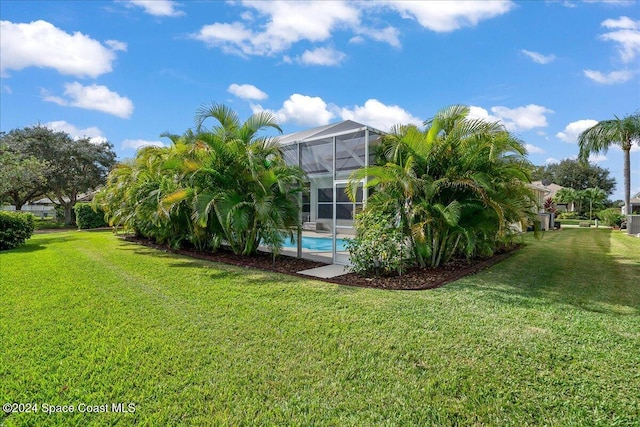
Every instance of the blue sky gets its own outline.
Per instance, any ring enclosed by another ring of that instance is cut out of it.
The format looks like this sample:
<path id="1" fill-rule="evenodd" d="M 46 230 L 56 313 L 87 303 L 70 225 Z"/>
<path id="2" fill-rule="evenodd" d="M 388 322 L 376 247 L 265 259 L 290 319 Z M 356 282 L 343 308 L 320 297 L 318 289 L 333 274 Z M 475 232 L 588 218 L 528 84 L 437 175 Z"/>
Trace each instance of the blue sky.
<path id="1" fill-rule="evenodd" d="M 247 2 L 133 1 L 18 1 L 0 1 L 0 41 L 0 130 L 4 131 L 40 123 L 77 137 L 87 136 L 112 142 L 120 159 L 133 157 L 138 146 L 169 144 L 158 135 L 166 131 L 179 134 L 192 127 L 195 110 L 203 104 L 225 103 L 246 119 L 252 112 L 267 110 L 274 112 L 287 133 L 348 118 L 386 131 L 395 123 L 420 123 L 445 106 L 460 103 L 470 105 L 473 115 L 501 121 L 528 145 L 530 161 L 539 165 L 577 156 L 576 135 L 597 121 L 627 115 L 640 109 L 640 4 L 636 1 L 556 1 L 420 2 L 416 1 L 338 2 Z M 591 159 L 612 172 L 619 184 L 612 198 L 622 198 L 622 151 L 615 149 Z M 632 151 L 632 193 L 640 192 L 640 149 Z"/>

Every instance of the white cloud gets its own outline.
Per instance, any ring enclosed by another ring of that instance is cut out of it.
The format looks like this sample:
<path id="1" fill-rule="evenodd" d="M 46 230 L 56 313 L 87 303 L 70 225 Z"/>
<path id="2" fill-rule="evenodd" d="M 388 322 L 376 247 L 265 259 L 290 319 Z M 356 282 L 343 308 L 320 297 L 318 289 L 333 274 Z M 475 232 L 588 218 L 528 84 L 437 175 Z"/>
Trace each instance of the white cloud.
<path id="1" fill-rule="evenodd" d="M 101 111 L 110 114 L 123 118 L 128 118 L 132 115 L 134 108 L 132 101 L 125 97 L 120 96 L 118 93 L 110 91 L 106 86 L 93 84 L 94 85 L 84 86 L 78 82 L 65 84 L 65 94 L 67 98 L 52 96 L 44 93 L 44 100 L 56 103 L 63 106 L 71 106 L 85 109 Z"/>
<path id="2" fill-rule="evenodd" d="M 166 146 L 160 141 L 156 140 L 152 141 L 140 139 L 125 139 L 122 143 L 122 149 L 132 149 L 136 150 L 142 147 L 149 146 L 162 147 Z"/>
<path id="3" fill-rule="evenodd" d="M 312 43 L 327 42 L 336 31 L 349 30 L 355 35 L 349 40 L 353 43 L 362 43 L 366 38 L 400 48 L 399 29 L 392 26 L 380 27 L 364 22 L 363 17 L 368 18 L 368 11 L 384 9 L 400 14 L 404 18 L 415 19 L 423 26 L 433 31 L 447 32 L 465 27 L 474 26 L 483 20 L 504 14 L 514 7 L 514 2 L 505 0 L 495 0 L 490 2 L 468 1 L 431 2 L 403 1 L 355 2 L 339 0 L 326 1 L 243 1 L 239 2 L 246 10 L 240 14 L 241 20 L 233 22 L 216 22 L 203 26 L 195 33 L 191 34 L 192 38 L 203 42 L 210 47 L 217 47 L 225 52 L 245 56 L 256 55 L 269 56 L 285 52 L 298 42 L 304 41 Z M 309 62 L 326 66 L 326 61 L 313 62 Z M 378 18 L 373 18 L 372 22 L 379 22 Z"/>
<path id="4" fill-rule="evenodd" d="M 421 126 L 424 121 L 412 115 L 402 108 L 396 105 L 386 105 L 375 99 L 368 99 L 363 106 L 355 106 L 353 109 L 345 108 L 340 109 L 340 116 L 346 120 L 352 120 L 369 125 L 380 130 L 386 131 L 396 124 L 413 124 Z"/>
<path id="5" fill-rule="evenodd" d="M 107 142 L 107 139 L 99 128 L 95 127 L 91 127 L 83 129 L 77 128 L 76 126 L 65 121 L 53 121 L 44 124 L 44 126 L 52 130 L 66 133 L 75 140 L 83 138 L 89 138 L 92 143 L 98 143 Z"/>
<path id="6" fill-rule="evenodd" d="M 569 123 L 564 129 L 563 131 L 557 133 L 556 137 L 561 140 L 568 143 L 576 143 L 579 136 L 582 132 L 598 123 L 598 121 L 590 119 L 585 119 Z"/>
<path id="7" fill-rule="evenodd" d="M 155 16 L 165 16 L 174 17 L 184 15 L 184 12 L 176 9 L 179 4 L 173 1 L 169 0 L 129 0 L 128 2 L 130 5 L 140 7 L 144 9 L 145 13 Z"/>
<path id="8" fill-rule="evenodd" d="M 637 0 L 582 0 L 586 3 L 603 3 L 613 5 L 623 6 L 627 6 L 635 4 Z"/>
<path id="9" fill-rule="evenodd" d="M 602 72 L 593 70 L 583 70 L 585 76 L 594 81 L 601 84 L 615 84 L 627 82 L 633 78 L 636 72 L 629 70 L 625 70 L 613 71 L 607 74 L 603 74 Z"/>
<path id="10" fill-rule="evenodd" d="M 618 19 L 608 19 L 602 22 L 601 24 L 603 27 L 617 29 L 640 29 L 640 21 L 635 21 L 628 17 L 623 16 Z"/>
<path id="11" fill-rule="evenodd" d="M 512 131 L 524 131 L 540 127 L 544 127 L 548 126 L 545 114 L 553 113 L 553 111 L 545 107 L 534 104 L 529 104 L 529 105 L 511 109 L 503 106 L 492 107 L 491 110 L 501 121 L 507 130 Z"/>
<path id="12" fill-rule="evenodd" d="M 399 37 L 399 31 L 396 27 L 389 26 L 383 29 L 374 28 L 370 28 L 362 26 L 353 30 L 358 34 L 365 35 L 370 38 L 376 41 L 380 42 L 384 42 L 394 47 L 400 48 L 401 44 Z M 360 36 L 356 36 L 349 41 L 353 43 L 359 42 L 363 42 L 365 40 Z"/>
<path id="13" fill-rule="evenodd" d="M 274 114 L 279 123 L 285 123 L 289 122 L 294 123 L 300 126 L 311 127 L 325 125 L 329 123 L 336 115 L 328 109 L 328 105 L 319 97 L 314 97 L 298 94 L 293 94 L 283 103 L 283 107 L 277 111 L 267 110 L 263 109 L 260 105 L 252 105 L 253 112 L 268 111 Z"/>
<path id="14" fill-rule="evenodd" d="M 197 34 L 191 34 L 193 38 L 202 41 L 209 46 L 220 47 L 226 52 L 247 55 L 272 55 L 289 49 L 293 44 L 303 40 L 314 42 L 321 42 L 329 39 L 336 28 L 345 27 L 356 27 L 360 22 L 360 13 L 358 9 L 344 1 L 334 1 L 328 7 L 328 2 L 243 2 L 245 6 L 251 8 L 266 21 L 263 25 L 252 20 L 230 23 L 216 23 L 203 26 Z M 253 24 L 260 30 L 256 31 L 249 28 L 244 24 Z"/>
<path id="15" fill-rule="evenodd" d="M 525 144 L 525 147 L 528 153 L 535 153 L 540 154 L 545 153 L 545 150 L 541 148 L 531 144 L 526 143 L 528 144 Z"/>
<path id="16" fill-rule="evenodd" d="M 318 48 L 311 50 L 307 50 L 297 59 L 301 64 L 310 65 L 333 66 L 338 65 L 346 58 L 346 54 L 343 53 L 332 48 Z"/>
<path id="17" fill-rule="evenodd" d="M 228 87 L 227 91 L 235 95 L 240 98 L 244 99 L 253 100 L 263 100 L 268 98 L 267 94 L 253 85 L 247 84 L 243 84 L 241 85 L 233 83 Z"/>
<path id="18" fill-rule="evenodd" d="M 467 118 L 474 119 L 481 119 L 490 122 L 500 122 L 507 130 L 512 132 L 519 131 L 525 131 L 541 127 L 545 127 L 548 125 L 545 114 L 553 113 L 553 111 L 545 107 L 533 104 L 512 109 L 502 106 L 491 107 L 492 115 L 484 108 L 476 106 L 470 106 L 470 112 Z"/>
<path id="19" fill-rule="evenodd" d="M 560 160 L 559 160 L 555 158 L 551 157 L 545 160 L 545 162 L 548 166 L 548 164 L 560 163 Z"/>
<path id="20" fill-rule="evenodd" d="M 480 21 L 492 18 L 506 13 L 514 7 L 514 3 L 510 1 L 499 1 L 494 1 L 422 1 L 389 1 L 384 3 L 389 7 L 397 11 L 403 18 L 414 19 L 427 29 L 438 32 L 450 32 L 465 27 L 471 27 L 477 25 Z"/>
<path id="21" fill-rule="evenodd" d="M 483 120 L 487 122 L 497 122 L 501 121 L 499 117 L 494 116 L 490 115 L 488 111 L 482 107 L 474 106 L 469 106 L 469 113 L 467 118 L 472 120 L 474 119 Z"/>
<path id="22" fill-rule="evenodd" d="M 625 16 L 623 16 L 618 19 L 608 19 L 603 21 L 601 25 L 607 28 L 615 30 L 601 35 L 600 39 L 617 43 L 617 47 L 621 60 L 626 63 L 631 62 L 640 52 L 640 21 L 635 21 Z"/>
<path id="23" fill-rule="evenodd" d="M 605 155 L 601 154 L 591 154 L 588 159 L 589 162 L 593 163 L 597 163 L 602 162 L 607 160 L 607 158 Z"/>
<path id="24" fill-rule="evenodd" d="M 352 108 L 341 108 L 332 104 L 327 104 L 321 97 L 314 97 L 298 94 L 294 94 L 283 103 L 283 107 L 276 111 L 266 110 L 261 105 L 252 105 L 252 112 L 257 113 L 263 111 L 268 111 L 274 114 L 280 123 L 290 122 L 302 126 L 310 127 L 326 125 L 337 117 L 343 120 L 352 120 L 386 131 L 396 124 L 409 124 L 422 125 L 422 120 L 415 117 L 402 108 L 396 105 L 386 105 L 375 99 L 368 99 L 363 106 L 356 106 Z"/>
<path id="25" fill-rule="evenodd" d="M 547 64 L 555 60 L 555 55 L 552 54 L 546 55 L 536 52 L 523 49 L 521 52 L 530 58 L 535 62 L 541 64 Z"/>
<path id="26" fill-rule="evenodd" d="M 47 68 L 52 68 L 65 75 L 73 75 L 79 77 L 95 77 L 112 71 L 112 65 L 116 58 L 115 52 L 126 50 L 127 45 L 122 42 L 111 40 L 105 42 L 106 46 L 84 34 L 77 32 L 69 34 L 46 21 L 39 20 L 29 23 L 14 23 L 7 21 L 0 21 L 0 68 L 4 76 L 6 70 L 20 70 L 31 66 Z"/>
<path id="27" fill-rule="evenodd" d="M 630 152 L 640 152 L 640 145 L 634 143 L 631 147 Z M 616 144 L 611 147 L 615 150 L 622 152 L 622 148 L 618 145 Z"/>

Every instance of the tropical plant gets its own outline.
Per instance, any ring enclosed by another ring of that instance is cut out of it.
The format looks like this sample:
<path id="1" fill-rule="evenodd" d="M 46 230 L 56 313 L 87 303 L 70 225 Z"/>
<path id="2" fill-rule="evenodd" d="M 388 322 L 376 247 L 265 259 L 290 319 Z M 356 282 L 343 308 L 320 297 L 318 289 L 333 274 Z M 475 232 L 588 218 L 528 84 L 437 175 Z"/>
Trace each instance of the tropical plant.
<path id="1" fill-rule="evenodd" d="M 187 241 L 199 249 L 215 250 L 223 243 L 236 253 L 247 255 L 255 253 L 260 245 L 266 246 L 277 256 L 286 236 L 292 239 L 298 225 L 298 197 L 303 188 L 302 170 L 286 165 L 281 150 L 275 139 L 257 135 L 262 131 L 270 128 L 281 131 L 273 115 L 266 113 L 255 114 L 242 123 L 234 111 L 223 105 L 214 105 L 197 110 L 195 131 L 189 130 L 183 135 L 162 134 L 173 142 L 171 147 L 150 147 L 140 150 L 132 163 L 118 165 L 109 177 L 107 185 L 97 200 L 111 224 L 125 226 L 138 234 L 176 247 Z M 203 126 L 208 119 L 216 119 L 216 124 L 210 128 Z"/>
<path id="2" fill-rule="evenodd" d="M 298 168 L 287 166 L 277 141 L 273 138 L 257 135 L 260 131 L 270 128 L 282 132 L 273 115 L 266 112 L 255 114 L 241 123 L 236 113 L 224 105 L 216 104 L 200 108 L 196 116 L 196 141 L 188 157 L 177 169 L 185 176 L 181 188 L 163 199 L 163 207 L 168 212 L 173 211 L 177 203 L 188 200 L 192 207 L 192 218 L 197 226 L 207 228 L 222 238 L 234 253 L 248 255 L 256 252 L 259 245 L 264 244 L 276 255 L 287 237 L 292 239 L 298 223 L 298 195 L 303 189 L 302 171 Z M 218 123 L 206 130 L 203 123 L 211 118 Z"/>
<path id="3" fill-rule="evenodd" d="M 553 198 L 549 197 L 550 198 L 545 199 L 543 207 L 545 211 L 545 212 L 554 213 L 556 212 L 557 208 L 556 209 L 556 204 Z"/>
<path id="4" fill-rule="evenodd" d="M 609 208 L 601 211 L 597 213 L 598 218 L 603 221 L 604 225 L 614 227 L 620 227 L 625 217 L 620 213 L 620 208 Z"/>
<path id="5" fill-rule="evenodd" d="M 580 202 L 581 199 L 578 193 L 578 191 L 572 188 L 561 188 L 556 194 L 556 201 L 561 203 L 572 204 L 575 211 L 580 212 L 580 207 L 575 205 Z"/>
<path id="6" fill-rule="evenodd" d="M 397 214 L 399 225 L 411 249 L 414 262 L 421 266 L 439 266 L 458 254 L 470 257 L 494 253 L 510 236 L 512 223 L 531 223 L 535 212 L 532 192 L 526 185 L 530 180 L 530 166 L 525 159 L 526 151 L 522 143 L 507 132 L 501 124 L 468 119 L 469 108 L 465 106 L 452 106 L 441 111 L 433 118 L 425 122 L 425 131 L 412 125 L 394 127 L 378 149 L 377 164 L 357 171 L 351 175 L 348 192 L 352 198 L 360 182 L 366 178 L 365 185 L 377 191 L 368 199 L 367 208 Z"/>
<path id="7" fill-rule="evenodd" d="M 585 200 L 589 202 L 589 220 L 593 219 L 593 215 L 592 215 L 594 207 L 597 209 L 601 209 L 604 205 L 604 201 L 606 200 L 606 195 L 605 191 L 599 188 L 588 188 L 579 192 Z"/>
<path id="8" fill-rule="evenodd" d="M 625 209 L 627 215 L 631 213 L 630 194 L 631 190 L 630 175 L 630 153 L 633 143 L 640 144 L 640 113 L 636 113 L 625 117 L 601 121 L 595 125 L 581 133 L 578 139 L 580 150 L 579 157 L 581 161 L 587 162 L 590 154 L 593 153 L 606 152 L 612 145 L 616 145 L 620 147 L 624 154 L 624 166 L 623 170 L 624 178 L 624 193 Z"/>

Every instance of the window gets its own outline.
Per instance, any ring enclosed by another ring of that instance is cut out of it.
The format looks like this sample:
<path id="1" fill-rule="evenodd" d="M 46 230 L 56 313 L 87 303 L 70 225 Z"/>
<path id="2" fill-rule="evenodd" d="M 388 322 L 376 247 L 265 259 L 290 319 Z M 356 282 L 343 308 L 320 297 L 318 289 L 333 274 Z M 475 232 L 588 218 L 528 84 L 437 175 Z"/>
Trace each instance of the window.
<path id="1" fill-rule="evenodd" d="M 317 191 L 318 200 L 317 209 L 317 217 L 321 219 L 333 219 L 333 188 L 318 188 Z"/>
<path id="2" fill-rule="evenodd" d="M 354 209 L 355 207 L 356 213 L 362 211 L 362 200 L 363 196 L 362 187 L 358 188 L 356 195 L 356 203 L 351 202 L 346 193 L 345 188 L 341 186 L 336 189 L 337 193 L 336 206 L 336 218 L 342 220 L 350 220 L 354 218 Z M 317 216 L 321 219 L 333 219 L 333 188 L 318 188 L 318 209 Z"/>

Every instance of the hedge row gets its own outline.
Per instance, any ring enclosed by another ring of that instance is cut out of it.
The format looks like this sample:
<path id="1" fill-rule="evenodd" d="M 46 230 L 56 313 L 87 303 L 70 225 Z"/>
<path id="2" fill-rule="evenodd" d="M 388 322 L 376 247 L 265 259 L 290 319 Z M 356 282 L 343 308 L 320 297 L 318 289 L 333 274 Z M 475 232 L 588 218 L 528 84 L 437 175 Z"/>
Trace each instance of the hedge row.
<path id="1" fill-rule="evenodd" d="M 0 211 L 0 250 L 5 250 L 12 249 L 22 244 L 33 235 L 34 228 L 34 217 L 31 213 L 12 212 Z"/>
<path id="2" fill-rule="evenodd" d="M 90 229 L 104 227 L 108 226 L 104 218 L 104 212 L 99 208 L 95 211 L 89 203 L 77 203 L 74 207 L 76 218 L 76 223 L 79 229 Z"/>

